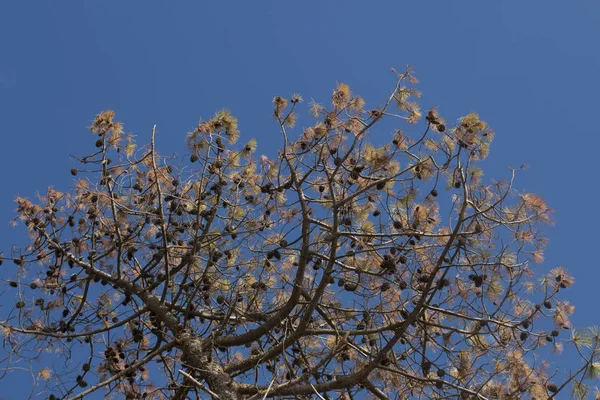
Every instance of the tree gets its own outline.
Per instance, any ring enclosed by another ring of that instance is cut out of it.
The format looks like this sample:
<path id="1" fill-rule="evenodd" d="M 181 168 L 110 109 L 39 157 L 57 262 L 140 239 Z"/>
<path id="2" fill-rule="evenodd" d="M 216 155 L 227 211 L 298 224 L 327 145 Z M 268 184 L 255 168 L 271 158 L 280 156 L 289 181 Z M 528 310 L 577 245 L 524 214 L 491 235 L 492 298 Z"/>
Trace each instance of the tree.
<path id="1" fill-rule="evenodd" d="M 364 100 L 342 83 L 334 90 L 330 107 L 312 103 L 310 109 L 317 122 L 292 138 L 301 96 L 274 98 L 274 112 L 283 146 L 275 158 L 255 157 L 256 141 L 237 147 L 238 121 L 224 109 L 188 134 L 189 160 L 160 156 L 155 147 L 155 128 L 149 144 L 138 148 L 111 111 L 98 114 L 90 129 L 97 139 L 95 153 L 81 158 L 74 189 L 66 194 L 52 188 L 34 201 L 17 198 L 19 218 L 30 232 L 30 245 L 3 255 L 16 265 L 15 278 L 7 284 L 18 299 L 2 321 L 7 368 L 37 359 L 45 366 L 34 374 L 36 390 L 51 398 L 79 399 L 95 391 L 122 398 L 211 398 L 223 400 L 271 398 L 351 398 L 547 399 L 570 387 L 579 398 L 591 393 L 583 378 L 597 377 L 600 331 L 573 331 L 568 318 L 574 307 L 558 297 L 575 282 L 564 268 L 555 268 L 534 279 L 533 263 L 542 263 L 545 240 L 539 228 L 551 221 L 551 211 L 541 197 L 513 190 L 514 168 L 509 180 L 485 183 L 478 162 L 487 156 L 494 132 L 474 112 L 448 128 L 436 109 L 428 111 L 423 131 L 411 134 L 420 119 L 415 78 L 410 70 L 394 73 L 398 81 L 383 106 L 366 110 Z M 564 374 L 541 358 L 552 357 L 545 344 L 559 351 L 566 344 L 581 354 L 582 368 Z M 48 359 L 45 350 L 59 351 L 60 363 Z M 384 132 L 401 124 L 388 139 Z"/>

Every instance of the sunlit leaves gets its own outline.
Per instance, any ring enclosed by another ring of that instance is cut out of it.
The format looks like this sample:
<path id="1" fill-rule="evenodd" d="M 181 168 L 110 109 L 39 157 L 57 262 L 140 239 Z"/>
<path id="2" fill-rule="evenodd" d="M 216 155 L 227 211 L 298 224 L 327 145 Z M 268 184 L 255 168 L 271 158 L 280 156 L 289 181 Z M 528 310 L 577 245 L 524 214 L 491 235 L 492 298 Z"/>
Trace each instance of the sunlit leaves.
<path id="1" fill-rule="evenodd" d="M 229 110 L 223 109 L 215 114 L 212 118 L 199 124 L 196 129 L 188 134 L 188 147 L 194 151 L 200 151 L 210 145 L 214 145 L 218 151 L 224 151 L 225 147 L 223 143 L 216 139 L 214 144 L 212 144 L 211 138 L 211 134 L 216 134 L 223 135 L 230 144 L 235 144 L 239 136 L 239 132 L 237 119 L 231 114 Z"/>
<path id="2" fill-rule="evenodd" d="M 590 387 L 587 385 L 581 382 L 575 382 L 573 385 L 573 397 L 577 399 L 587 399 L 590 392 Z"/>
<path id="3" fill-rule="evenodd" d="M 91 132 L 98 135 L 102 139 L 98 139 L 98 143 L 102 145 L 104 144 L 103 138 L 106 140 L 108 145 L 117 146 L 121 138 L 123 131 L 122 123 L 114 121 L 115 114 L 113 110 L 108 110 L 99 114 L 98 114 L 90 128 Z"/>
<path id="4" fill-rule="evenodd" d="M 333 93 L 332 100 L 332 104 L 335 109 L 342 109 L 347 105 L 351 98 L 351 94 L 350 89 L 348 85 L 344 83 L 339 83 Z"/>

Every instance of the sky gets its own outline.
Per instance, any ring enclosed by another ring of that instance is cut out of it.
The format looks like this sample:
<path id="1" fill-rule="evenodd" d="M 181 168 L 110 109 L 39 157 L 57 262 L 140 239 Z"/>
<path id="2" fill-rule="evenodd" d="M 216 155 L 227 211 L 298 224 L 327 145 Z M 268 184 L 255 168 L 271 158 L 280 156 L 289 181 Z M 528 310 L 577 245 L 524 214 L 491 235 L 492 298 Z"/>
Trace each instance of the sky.
<path id="1" fill-rule="evenodd" d="M 555 225 L 546 231 L 549 243 L 543 270 L 565 265 L 576 277 L 576 285 L 565 294 L 576 307 L 574 326 L 600 325 L 600 314 L 593 298 L 600 275 L 596 252 L 600 214 L 594 205 L 599 195 L 596 161 L 600 140 L 598 113 L 600 86 L 600 3 L 596 1 L 410 1 L 264 1 L 190 2 L 124 1 L 1 2 L 0 9 L 0 175 L 4 185 L 0 193 L 0 251 L 7 252 L 12 244 L 25 244 L 25 232 L 8 225 L 15 216 L 15 196 L 32 197 L 50 185 L 67 191 L 74 181 L 68 170 L 78 165 L 70 155 L 86 155 L 96 141 L 87 128 L 97 113 L 110 108 L 142 144 L 149 138 L 153 124 L 158 128 L 157 147 L 164 154 L 182 151 L 186 134 L 203 118 L 226 106 L 239 118 L 242 138 L 258 140 L 258 153 L 274 153 L 280 138 L 272 116 L 272 97 L 299 93 L 305 98 L 327 103 L 337 82 L 346 82 L 372 106 L 382 103 L 395 83 L 390 67 L 400 70 L 411 64 L 420 82 L 422 110 L 436 106 L 448 122 L 475 111 L 496 130 L 496 137 L 484 168 L 487 180 L 509 177 L 509 166 L 531 165 L 518 176 L 515 186 L 519 191 L 540 194 L 555 211 Z M 0 390 L 6 398 L 22 398 L 10 381 L 0 379 Z"/>

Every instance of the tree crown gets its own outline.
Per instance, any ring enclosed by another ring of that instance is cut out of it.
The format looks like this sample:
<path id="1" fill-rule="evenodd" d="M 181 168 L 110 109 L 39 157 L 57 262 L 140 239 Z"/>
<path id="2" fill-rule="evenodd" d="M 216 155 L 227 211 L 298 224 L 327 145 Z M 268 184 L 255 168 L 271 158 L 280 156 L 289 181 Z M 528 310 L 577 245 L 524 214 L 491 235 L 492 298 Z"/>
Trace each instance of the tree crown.
<path id="1" fill-rule="evenodd" d="M 414 134 L 421 118 L 412 70 L 395 73 L 396 85 L 381 107 L 366 109 L 365 101 L 342 82 L 335 87 L 329 107 L 313 102 L 309 110 L 317 121 L 293 136 L 302 99 L 299 95 L 272 100 L 282 148 L 275 158 L 255 157 L 256 140 L 237 145 L 240 134 L 235 116 L 223 109 L 188 133 L 189 160 L 162 157 L 155 148 L 155 128 L 149 144 L 138 147 L 111 110 L 97 115 L 90 129 L 96 137 L 96 152 L 79 159 L 83 166 L 70 172 L 78 177 L 72 191 L 64 193 L 52 188 L 34 201 L 17 198 L 19 218 L 29 229 L 31 244 L 3 257 L 13 260 L 18 272 L 8 285 L 17 290 L 18 299 L 2 323 L 6 349 L 21 361 L 38 358 L 48 348 L 59 349 L 64 362 L 47 365 L 36 374 L 36 385 L 52 398 L 78 399 L 98 390 L 128 398 L 185 398 L 194 394 L 221 399 L 296 398 L 367 395 L 378 398 L 457 398 L 516 399 L 525 396 L 546 400 L 569 386 L 580 399 L 591 393 L 583 378 L 597 376 L 600 366 L 596 361 L 599 334 L 595 331 L 576 332 L 568 321 L 574 307 L 559 297 L 575 280 L 563 267 L 551 269 L 536 282 L 531 264 L 543 262 L 544 239 L 539 227 L 552 221 L 552 212 L 541 197 L 513 190 L 514 168 L 508 180 L 486 183 L 479 162 L 488 155 L 494 133 L 474 112 L 448 126 L 436 109 L 427 111 L 423 130 Z M 579 352 L 583 361 L 581 369 L 555 377 L 556 366 L 541 360 L 545 344 L 559 351 L 567 344 Z M 380 126 L 397 126 L 382 145 Z"/>

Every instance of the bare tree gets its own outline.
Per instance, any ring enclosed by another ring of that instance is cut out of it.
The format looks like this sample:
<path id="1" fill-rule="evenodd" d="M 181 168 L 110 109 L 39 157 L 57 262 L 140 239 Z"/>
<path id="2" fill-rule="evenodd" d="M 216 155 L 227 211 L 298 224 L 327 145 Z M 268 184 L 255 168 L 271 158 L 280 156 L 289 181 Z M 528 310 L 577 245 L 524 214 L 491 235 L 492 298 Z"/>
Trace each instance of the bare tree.
<path id="1" fill-rule="evenodd" d="M 333 91 L 331 106 L 310 105 L 316 122 L 292 137 L 302 97 L 274 98 L 274 114 L 280 133 L 281 149 L 275 158 L 254 157 L 255 141 L 237 147 L 237 120 L 225 109 L 188 134 L 189 161 L 163 157 L 155 150 L 155 128 L 149 144 L 138 148 L 109 110 L 98 115 L 90 129 L 96 136 L 96 152 L 80 159 L 83 166 L 70 172 L 78 176 L 73 191 L 64 194 L 52 188 L 34 201 L 17 198 L 19 219 L 30 231 L 30 245 L 3 255 L 17 266 L 14 278 L 6 284 L 18 300 L 2 318 L 5 370 L 24 367 L 33 371 L 33 396 L 78 400 L 96 391 L 108 397 L 159 399 L 211 398 L 222 400 L 271 398 L 486 399 L 549 399 L 566 388 L 582 399 L 593 392 L 583 379 L 597 377 L 599 331 L 575 332 L 568 319 L 574 307 L 558 297 L 574 280 L 562 267 L 534 275 L 531 264 L 542 262 L 545 240 L 538 227 L 551 221 L 551 211 L 539 196 L 513 190 L 514 169 L 508 180 L 485 183 L 478 162 L 487 156 L 494 132 L 474 113 L 447 127 L 435 108 L 427 113 L 423 130 L 413 133 L 421 116 L 416 100 L 419 96 L 411 70 L 395 74 L 397 83 L 382 106 L 371 109 L 343 83 Z M 566 372 L 545 359 L 566 345 L 581 354 L 581 369 Z"/>

